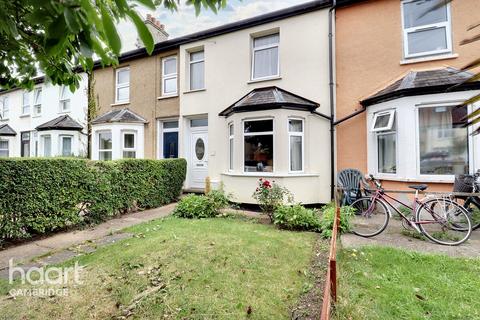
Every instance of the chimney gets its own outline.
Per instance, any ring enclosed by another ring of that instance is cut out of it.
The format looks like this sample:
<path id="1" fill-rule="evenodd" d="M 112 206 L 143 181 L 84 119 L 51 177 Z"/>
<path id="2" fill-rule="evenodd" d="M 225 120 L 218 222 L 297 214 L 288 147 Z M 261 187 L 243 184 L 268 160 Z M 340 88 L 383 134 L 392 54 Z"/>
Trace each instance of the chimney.
<path id="1" fill-rule="evenodd" d="M 154 41 L 154 43 L 162 42 L 163 41 L 168 40 L 169 35 L 165 30 L 165 25 L 161 24 L 159 20 L 158 20 L 150 14 L 147 14 L 145 19 L 144 22 L 147 27 L 151 33 Z M 138 49 L 139 48 L 144 47 L 144 45 L 142 41 L 138 38 L 137 39 L 136 45 Z"/>

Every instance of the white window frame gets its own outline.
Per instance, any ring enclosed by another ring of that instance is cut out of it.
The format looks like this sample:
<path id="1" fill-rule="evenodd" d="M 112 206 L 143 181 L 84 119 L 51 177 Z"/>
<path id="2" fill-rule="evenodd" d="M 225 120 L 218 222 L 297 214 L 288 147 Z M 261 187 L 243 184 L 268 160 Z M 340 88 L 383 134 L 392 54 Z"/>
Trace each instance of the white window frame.
<path id="1" fill-rule="evenodd" d="M 289 169 L 289 173 L 303 173 L 305 170 L 305 133 L 304 135 L 305 129 L 305 123 L 304 119 L 292 117 L 287 119 L 288 142 L 289 147 L 288 150 L 288 157 L 289 159 L 288 163 Z M 302 157 L 302 164 L 301 162 L 302 169 L 300 170 L 292 170 L 291 167 L 291 139 L 290 139 L 292 136 L 296 136 L 301 137 L 302 141 L 301 145 Z M 302 131 L 300 132 L 290 131 L 290 120 L 302 121 Z"/>
<path id="2" fill-rule="evenodd" d="M 251 36 L 251 49 L 252 47 L 251 55 L 251 62 L 252 60 L 251 69 L 251 81 L 265 80 L 266 79 L 276 78 L 280 77 L 280 31 L 276 31 L 271 33 Z M 255 78 L 254 74 L 255 66 L 255 52 L 267 49 L 273 48 L 277 47 L 278 49 L 277 74 L 273 75 L 262 77 Z M 275 44 L 266 45 L 258 47 L 255 47 L 254 43 L 255 39 L 263 37 L 268 36 L 276 35 L 277 33 L 279 37 L 279 41 Z"/>
<path id="3" fill-rule="evenodd" d="M 392 128 L 394 123 L 395 117 L 395 109 L 390 110 L 377 112 L 374 115 L 374 117 L 372 123 L 371 131 L 374 132 L 379 132 L 390 131 Z M 389 120 L 386 126 L 384 127 L 375 128 L 375 125 L 379 117 L 384 116 L 389 114 Z"/>
<path id="4" fill-rule="evenodd" d="M 51 157 L 52 155 L 52 136 L 49 134 L 45 134 L 47 135 L 40 135 L 42 156 L 45 157 Z M 50 155 L 46 155 L 45 152 L 45 144 L 46 146 L 45 139 L 48 137 L 50 140 Z"/>
<path id="5" fill-rule="evenodd" d="M 228 154 L 229 161 L 228 168 L 229 166 L 229 171 L 233 171 L 234 169 L 234 155 L 235 149 L 234 142 L 235 144 L 234 135 L 234 131 L 235 127 L 233 122 L 230 122 L 228 125 L 229 147 L 228 146 L 229 156 Z"/>
<path id="6" fill-rule="evenodd" d="M 99 160 L 101 159 L 100 154 L 103 152 L 110 152 L 111 154 L 111 158 L 113 161 L 113 135 L 112 130 L 100 130 L 96 132 L 97 138 L 97 155 Z M 112 144 L 111 149 L 101 149 L 100 146 L 101 145 L 100 141 L 100 135 L 104 133 L 110 133 L 112 140 Z M 105 161 L 107 160 L 103 160 L 101 161 Z"/>
<path id="7" fill-rule="evenodd" d="M 205 72 L 205 52 L 204 48 L 198 49 L 200 50 L 187 51 L 189 60 L 188 68 L 189 66 L 188 81 L 188 85 L 189 91 L 196 91 L 205 90 L 206 85 Z M 203 74 L 204 84 L 203 88 L 198 88 L 192 89 L 191 85 L 192 65 L 197 64 L 199 63 L 203 63 L 204 65 L 204 70 Z M 203 52 L 203 59 L 193 60 L 192 59 L 192 54 L 198 53 L 199 52 Z"/>
<path id="8" fill-rule="evenodd" d="M 123 130 L 121 134 L 122 139 L 121 140 L 122 154 L 121 152 L 122 159 L 138 159 L 137 140 L 137 131 L 131 130 Z M 134 137 L 134 146 L 133 148 L 129 148 L 125 147 L 125 135 L 129 134 L 127 135 L 133 135 Z M 133 158 L 125 158 L 124 156 L 124 152 L 135 152 L 135 157 Z"/>
<path id="9" fill-rule="evenodd" d="M 450 3 L 446 4 L 447 21 L 441 22 L 425 25 L 415 27 L 407 28 L 405 26 L 404 4 L 419 1 L 417 0 L 401 0 L 401 12 L 402 26 L 403 38 L 404 58 L 412 58 L 424 56 L 435 55 L 445 53 L 452 53 L 452 41 L 451 20 L 451 16 Z M 408 54 L 408 34 L 411 33 L 429 30 L 440 28 L 445 28 L 446 36 L 447 47 L 446 49 L 424 52 L 413 54 Z"/>
<path id="10" fill-rule="evenodd" d="M 33 110 L 33 115 L 36 116 L 40 116 L 42 113 L 42 101 L 43 89 L 40 87 L 38 87 L 34 89 L 34 93 Z M 39 109 L 39 112 L 37 112 L 37 109 Z M 38 95 L 37 93 L 38 91 Z"/>
<path id="11" fill-rule="evenodd" d="M 31 105 L 30 100 L 31 96 L 31 92 L 27 91 L 24 91 L 22 95 L 22 109 L 21 113 L 23 117 L 24 116 L 30 115 L 31 111 Z M 28 103 L 26 103 L 25 98 L 26 97 L 28 97 Z M 26 112 L 25 110 L 27 109 L 28 111 Z"/>
<path id="12" fill-rule="evenodd" d="M 178 95 L 178 65 L 177 56 L 170 56 L 162 59 L 162 96 L 174 96 Z M 165 67 L 166 62 L 171 61 L 171 60 L 175 60 L 176 71 L 175 73 L 167 74 L 165 72 L 166 68 Z M 165 92 L 166 84 L 165 86 L 166 80 L 170 80 L 175 78 L 176 88 L 174 92 L 168 92 L 170 93 Z"/>
<path id="13" fill-rule="evenodd" d="M 374 132 L 374 137 L 375 159 L 374 164 L 375 162 L 375 173 L 378 175 L 385 177 L 396 177 L 398 173 L 399 159 L 399 149 L 398 132 L 398 128 L 392 129 L 393 127 L 389 130 L 387 130 L 376 132 Z M 378 137 L 381 136 L 385 135 L 389 135 L 394 133 L 395 137 L 395 173 L 381 172 L 380 173 L 379 166 L 379 152 Z"/>
<path id="14" fill-rule="evenodd" d="M 68 135 L 62 134 L 64 135 L 59 135 L 60 146 L 59 155 L 63 157 L 69 157 L 73 155 L 74 155 L 74 139 L 73 135 Z M 71 154 L 69 155 L 64 155 L 63 152 L 64 140 L 65 138 L 69 138 L 71 141 Z"/>
<path id="15" fill-rule="evenodd" d="M 115 103 L 128 103 L 130 100 L 130 75 L 131 77 L 130 71 L 130 67 L 123 67 L 115 70 Z M 129 73 L 129 81 L 125 83 L 121 84 L 118 83 L 119 77 L 119 73 L 123 71 L 128 71 Z M 120 88 L 121 89 L 123 88 L 128 88 L 128 98 L 124 100 L 119 100 L 118 93 Z"/>
<path id="16" fill-rule="evenodd" d="M 9 100 L 8 96 L 6 96 L 0 100 L 1 104 L 0 117 L 1 115 L 0 120 L 8 120 L 10 115 L 9 116 L 10 111 L 9 104 Z"/>
<path id="17" fill-rule="evenodd" d="M 164 145 L 163 134 L 166 133 L 171 132 L 175 132 L 179 133 L 179 130 L 180 122 L 178 118 L 167 118 L 169 119 L 164 119 L 158 120 L 158 131 L 159 135 L 158 142 L 158 146 L 157 159 L 164 159 L 163 150 Z M 175 128 L 164 128 L 163 125 L 166 122 L 178 122 L 178 126 Z M 180 141 L 180 136 L 178 136 L 178 140 Z"/>
<path id="18" fill-rule="evenodd" d="M 67 113 L 71 111 L 71 94 L 72 94 L 68 86 L 62 86 L 60 87 L 59 106 L 59 113 Z M 68 102 L 68 109 L 64 109 L 64 105 Z M 66 93 L 65 95 L 65 91 L 67 91 Z"/>
<path id="19" fill-rule="evenodd" d="M 275 130 L 276 132 L 275 123 L 275 118 L 271 117 L 265 117 L 261 118 L 248 118 L 242 119 L 242 128 L 241 126 L 242 134 L 242 170 L 243 174 L 256 176 L 260 175 L 265 176 L 273 175 L 275 173 L 276 157 L 277 148 L 276 147 L 276 143 Z M 273 164 L 272 167 L 272 172 L 251 172 L 245 171 L 245 137 L 248 136 L 262 135 L 266 135 L 270 133 L 273 137 L 273 143 L 274 151 L 272 155 Z M 245 122 L 257 121 L 261 121 L 264 120 L 272 120 L 272 131 L 266 131 L 250 133 L 245 133 Z"/>
<path id="20" fill-rule="evenodd" d="M 3 141 L 1 142 L 6 141 L 7 143 L 7 148 L 5 149 L 0 149 L 0 151 L 6 151 L 7 153 L 7 154 L 6 158 L 10 157 L 10 140 L 8 139 L 0 139 L 0 141 Z M 1 156 L 0 158 L 2 158 Z"/>

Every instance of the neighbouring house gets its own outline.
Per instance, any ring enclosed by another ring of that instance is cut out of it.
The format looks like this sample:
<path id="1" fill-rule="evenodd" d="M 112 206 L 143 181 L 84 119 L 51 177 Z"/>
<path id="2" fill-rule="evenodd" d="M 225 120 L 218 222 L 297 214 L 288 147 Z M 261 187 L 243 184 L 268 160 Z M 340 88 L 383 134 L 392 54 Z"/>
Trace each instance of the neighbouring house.
<path id="1" fill-rule="evenodd" d="M 384 181 L 384 185 L 392 189 L 405 189 L 410 182 L 427 182 L 432 190 L 451 191 L 455 175 L 473 172 L 480 168 L 480 137 L 470 135 L 475 128 L 466 128 L 465 116 L 474 106 L 456 107 L 480 91 L 480 82 L 465 82 L 473 75 L 459 70 L 479 57 L 480 42 L 459 46 L 461 41 L 470 37 L 469 27 L 479 22 L 480 15 L 471 14 L 478 11 L 478 2 L 467 0 L 447 2 L 443 0 L 373 0 L 357 1 L 339 0 L 336 12 L 336 120 L 341 122 L 336 127 L 337 169 L 354 168 L 373 174 Z"/>
<path id="2" fill-rule="evenodd" d="M 36 79 L 34 89 L 30 91 L 17 88 L 0 91 L 0 157 L 22 157 L 87 156 L 88 144 L 86 124 L 87 120 L 87 77 L 86 73 L 80 73 L 80 87 L 72 93 L 67 86 L 53 85 L 40 76 Z"/>
<path id="3" fill-rule="evenodd" d="M 97 64 L 94 71 L 94 93 L 97 104 L 97 117 L 92 122 L 92 159 L 185 157 L 189 163 L 185 190 L 204 191 L 207 176 L 215 187 L 223 185 L 227 192 L 233 193 L 235 202 L 253 203 L 252 194 L 260 177 L 275 180 L 292 191 L 297 201 L 304 203 L 325 203 L 330 201 L 331 148 L 330 119 L 328 24 L 329 1 L 315 1 L 177 38 L 157 42 L 152 56 L 148 56 L 143 48 L 121 54 L 117 68 L 103 68 Z"/>

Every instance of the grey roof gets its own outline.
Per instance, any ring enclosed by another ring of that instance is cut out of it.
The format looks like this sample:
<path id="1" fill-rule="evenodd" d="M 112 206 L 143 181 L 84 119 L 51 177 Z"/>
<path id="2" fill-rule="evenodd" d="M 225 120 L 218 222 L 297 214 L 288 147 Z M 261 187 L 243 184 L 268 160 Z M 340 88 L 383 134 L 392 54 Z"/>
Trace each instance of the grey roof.
<path id="1" fill-rule="evenodd" d="M 91 124 L 111 123 L 115 122 L 126 123 L 148 123 L 148 121 L 139 115 L 135 113 L 127 108 L 121 109 L 115 109 L 101 115 L 93 120 Z"/>
<path id="2" fill-rule="evenodd" d="M 79 131 L 83 130 L 84 127 L 68 115 L 63 115 L 40 125 L 36 127 L 36 130 L 40 131 L 51 130 L 68 130 Z"/>
<path id="3" fill-rule="evenodd" d="M 284 108 L 289 109 L 298 109 L 312 112 L 319 107 L 318 103 L 312 101 L 292 93 L 275 86 L 269 86 L 271 87 L 258 88 L 254 89 L 244 96 L 239 100 L 224 110 L 218 115 L 223 116 L 229 116 L 234 113 L 241 112 L 247 112 L 263 110 Z"/>
<path id="4" fill-rule="evenodd" d="M 7 124 L 0 124 L 0 136 L 15 136 L 17 133 Z"/>
<path id="5" fill-rule="evenodd" d="M 410 71 L 405 76 L 384 88 L 361 102 L 362 106 L 366 106 L 394 99 L 407 96 L 445 92 L 447 90 L 451 92 L 456 91 L 472 90 L 480 87 L 480 83 L 476 82 L 466 82 L 474 75 L 468 72 L 449 67 L 446 68 L 423 71 Z"/>

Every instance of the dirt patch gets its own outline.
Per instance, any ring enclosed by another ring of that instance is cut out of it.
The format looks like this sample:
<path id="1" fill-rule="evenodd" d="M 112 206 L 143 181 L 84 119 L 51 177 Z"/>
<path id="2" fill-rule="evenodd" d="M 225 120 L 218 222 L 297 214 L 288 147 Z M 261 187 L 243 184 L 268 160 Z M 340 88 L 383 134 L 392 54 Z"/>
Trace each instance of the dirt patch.
<path id="1" fill-rule="evenodd" d="M 320 319 L 321 310 L 323 299 L 323 294 L 328 263 L 328 259 L 329 241 L 319 237 L 315 244 L 310 270 L 309 269 L 310 286 L 302 288 L 304 291 L 299 301 L 292 311 L 292 319 L 297 320 L 315 320 Z"/>

